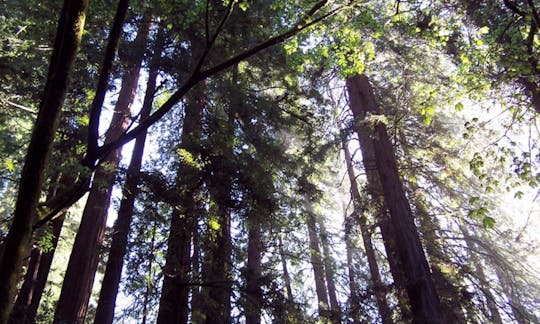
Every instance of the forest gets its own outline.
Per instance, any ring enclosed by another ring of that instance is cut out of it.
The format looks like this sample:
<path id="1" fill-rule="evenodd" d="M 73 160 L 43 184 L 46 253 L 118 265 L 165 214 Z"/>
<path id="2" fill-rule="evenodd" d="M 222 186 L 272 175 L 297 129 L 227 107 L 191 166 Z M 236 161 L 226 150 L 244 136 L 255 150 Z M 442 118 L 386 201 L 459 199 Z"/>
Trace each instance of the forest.
<path id="1" fill-rule="evenodd" d="M 311 323 L 540 323 L 540 94 L 540 0 L 25 0 L 0 0 L 0 324 L 49 323 L 206 323 L 210 324 Z"/>

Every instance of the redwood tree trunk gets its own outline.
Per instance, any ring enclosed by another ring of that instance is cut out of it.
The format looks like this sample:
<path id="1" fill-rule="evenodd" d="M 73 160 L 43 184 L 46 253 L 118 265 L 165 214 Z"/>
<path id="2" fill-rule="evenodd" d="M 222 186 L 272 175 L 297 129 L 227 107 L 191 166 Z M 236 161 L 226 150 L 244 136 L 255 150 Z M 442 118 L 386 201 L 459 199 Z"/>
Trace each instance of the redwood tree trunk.
<path id="1" fill-rule="evenodd" d="M 137 137 L 134 146 L 130 163 L 128 167 L 126 182 L 123 190 L 122 199 L 118 213 L 118 217 L 114 226 L 112 240 L 98 302 L 94 323 L 113 323 L 114 311 L 123 265 L 124 257 L 126 252 L 130 227 L 132 219 L 135 201 L 138 194 L 139 175 L 141 166 L 147 132 L 146 131 Z M 151 112 L 158 71 L 157 64 L 161 56 L 159 48 L 154 55 L 150 64 L 150 70 L 143 104 L 140 114 L 140 120 L 147 118 Z M 134 51 L 142 53 L 142 49 L 148 38 L 150 22 L 143 18 L 141 25 L 134 43 Z M 134 79 L 141 67 L 142 59 L 142 55 L 133 61 L 129 72 Z"/>
<path id="2" fill-rule="evenodd" d="M 64 278 L 62 289 L 55 313 L 55 323 L 67 322 L 72 323 L 82 323 L 85 319 L 92 290 L 95 274 L 99 260 L 99 248 L 102 244 L 104 236 L 108 211 L 115 173 L 120 159 L 121 149 L 117 149 L 110 153 L 104 161 L 97 169 L 94 175 L 93 183 L 83 213 L 80 226 L 76 236 L 69 262 Z M 130 120 L 130 110 L 136 91 L 140 68 L 140 62 L 137 69 L 133 68 L 128 70 L 124 76 L 119 96 L 109 128 L 106 134 L 105 142 L 108 143 L 119 137 L 128 127 Z"/>
<path id="3" fill-rule="evenodd" d="M 73 63 L 79 46 L 84 25 L 88 0 L 65 0 L 58 25 L 54 47 L 49 67 L 45 89 L 39 107 L 39 111 L 33 131 L 22 171 L 12 224 L 3 245 L 0 257 L 0 323 L 7 323 L 12 306 L 19 274 L 31 237 L 33 225 L 36 220 L 36 208 L 38 203 L 46 167 L 58 125 L 60 112 L 63 104 Z"/>
<path id="4" fill-rule="evenodd" d="M 246 315 L 246 324 L 259 324 L 261 321 L 261 313 L 263 301 L 262 298 L 261 282 L 262 270 L 262 255 L 263 247 L 260 223 L 257 217 L 262 217 L 256 214 L 257 210 L 252 210 L 248 215 L 247 223 L 248 229 L 248 254 L 246 280 L 246 298 L 244 311 Z"/>
<path id="5" fill-rule="evenodd" d="M 378 264 L 375 255 L 375 250 L 372 243 L 371 236 L 371 232 L 368 227 L 367 221 L 364 215 L 362 215 L 361 196 L 356 180 L 356 176 L 353 168 L 351 155 L 344 139 L 343 141 L 343 146 L 349 179 L 351 186 L 351 195 L 353 202 L 354 212 L 358 221 L 366 254 L 371 277 L 372 286 L 380 316 L 384 324 L 388 324 L 393 323 L 392 312 L 388 304 L 386 297 L 386 289 L 381 279 Z"/>
<path id="6" fill-rule="evenodd" d="M 366 114 L 380 115 L 372 88 L 367 77 L 363 75 L 347 78 L 347 84 L 350 102 L 350 107 L 359 126 L 372 127 L 376 167 L 381 183 L 386 204 L 388 208 L 395 231 L 398 252 L 405 271 L 406 287 L 415 323 L 443 323 L 444 319 L 440 307 L 439 299 L 432 280 L 429 268 L 414 221 L 413 214 L 402 185 L 392 144 L 386 130 L 385 124 L 380 121 L 371 121 L 365 120 Z"/>

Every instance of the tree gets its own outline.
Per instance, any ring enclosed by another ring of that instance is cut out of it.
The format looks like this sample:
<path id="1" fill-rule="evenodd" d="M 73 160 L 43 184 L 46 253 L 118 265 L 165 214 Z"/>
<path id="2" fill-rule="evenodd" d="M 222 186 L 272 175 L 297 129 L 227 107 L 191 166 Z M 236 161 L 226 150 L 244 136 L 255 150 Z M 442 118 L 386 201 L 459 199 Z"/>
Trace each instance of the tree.
<path id="1" fill-rule="evenodd" d="M 59 119 L 59 115 L 68 85 L 68 80 L 79 44 L 84 26 L 85 12 L 89 1 L 65 2 L 58 25 L 58 29 L 44 93 L 40 105 L 38 115 L 26 157 L 21 178 L 13 220 L 9 233 L 4 242 L 1 253 L 0 274 L 0 323 L 6 323 L 12 306 L 12 301 L 15 291 L 17 276 L 23 260 L 26 247 L 30 239 L 36 215 L 36 210 L 44 174 Z"/>
<path id="2" fill-rule="evenodd" d="M 373 145 L 375 156 L 376 169 L 380 178 L 385 201 L 390 213 L 393 225 L 395 229 L 397 247 L 401 261 L 403 265 L 407 292 L 411 306 L 414 321 L 439 323 L 444 321 L 440 308 L 439 298 L 433 284 L 428 264 L 415 226 L 411 209 L 402 186 L 393 151 L 384 123 L 376 120 L 372 121 L 364 119 L 368 112 L 378 116 L 379 112 L 373 92 L 366 76 L 354 76 L 347 80 L 351 109 L 356 119 L 365 122 L 367 127 L 373 127 L 372 133 L 377 136 L 377 142 Z M 373 125 L 369 125 L 370 121 Z"/>

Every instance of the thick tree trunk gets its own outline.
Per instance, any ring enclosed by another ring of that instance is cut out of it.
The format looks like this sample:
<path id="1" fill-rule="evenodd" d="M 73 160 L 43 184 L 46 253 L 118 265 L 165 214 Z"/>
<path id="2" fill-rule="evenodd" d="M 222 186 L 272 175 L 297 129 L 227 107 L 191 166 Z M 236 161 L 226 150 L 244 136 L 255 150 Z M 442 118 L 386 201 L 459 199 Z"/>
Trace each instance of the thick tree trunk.
<path id="1" fill-rule="evenodd" d="M 324 274 L 325 273 L 324 268 L 316 226 L 314 212 L 312 207 L 312 203 L 308 197 L 305 197 L 306 211 L 306 222 L 308 230 L 310 253 L 310 258 L 313 269 L 318 304 L 319 316 L 323 319 L 329 320 L 331 317 L 328 300 L 328 294 Z"/>
<path id="2" fill-rule="evenodd" d="M 252 210 L 248 215 L 247 225 L 248 227 L 248 254 L 246 280 L 246 299 L 244 312 L 246 317 L 246 324 L 259 324 L 261 321 L 261 312 L 263 303 L 261 286 L 262 266 L 262 255 L 263 245 L 260 224 L 258 218 L 262 216 L 256 214 L 257 210 Z"/>
<path id="3" fill-rule="evenodd" d="M 439 227 L 435 218 L 430 215 L 422 197 L 418 195 L 415 199 L 415 206 L 421 229 L 427 254 L 429 256 L 433 281 L 441 301 L 441 310 L 449 323 L 466 323 L 467 319 L 463 311 L 461 294 L 457 286 L 452 282 L 452 278 L 448 277 L 443 271 L 442 266 L 445 262 L 445 259 L 438 235 Z"/>
<path id="4" fill-rule="evenodd" d="M 372 197 L 369 202 L 369 206 L 363 206 L 360 204 L 361 198 L 356 182 L 351 182 L 351 186 L 355 186 L 356 190 L 351 191 L 351 194 L 357 196 L 352 199 L 357 204 L 356 208 L 360 211 L 365 208 L 369 208 L 375 212 L 375 219 L 380 229 L 391 274 L 394 281 L 394 289 L 401 315 L 400 321 L 405 322 L 412 322 L 412 316 L 406 290 L 406 281 L 403 267 L 399 256 L 395 231 L 388 214 L 380 179 L 376 166 L 375 145 L 369 128 L 363 127 L 359 127 L 355 123 L 354 128 L 358 136 L 363 162 L 364 169 L 366 173 L 368 194 Z M 371 230 L 368 228 L 367 219 L 363 218 L 362 213 L 357 213 L 359 224 L 363 224 L 364 231 L 362 234 L 366 241 L 371 241 Z"/>
<path id="5" fill-rule="evenodd" d="M 75 240 L 63 283 L 62 289 L 55 313 L 55 323 L 67 322 L 72 323 L 82 323 L 85 319 L 92 290 L 95 274 L 99 260 L 99 249 L 102 244 L 105 232 L 106 221 L 115 174 L 120 158 L 121 150 L 117 149 L 109 154 L 102 165 L 98 167 L 94 175 L 93 184 L 86 203 L 79 228 Z M 119 137 L 127 128 L 130 122 L 130 108 L 136 93 L 140 64 L 138 69 L 129 69 L 124 76 L 119 96 L 109 128 L 106 134 L 105 142 L 108 143 Z"/>
<path id="6" fill-rule="evenodd" d="M 0 323 L 7 323 L 12 306 L 20 269 L 31 238 L 33 226 L 36 220 L 36 208 L 38 203 L 46 167 L 59 121 L 59 117 L 68 85 L 68 81 L 80 42 L 85 20 L 85 14 L 89 0 L 65 0 L 58 25 L 57 33 L 46 82 L 45 89 L 40 103 L 39 110 L 22 171 L 12 224 L 0 252 Z"/>
<path id="7" fill-rule="evenodd" d="M 188 305 L 190 256 L 191 246 L 191 235 L 192 223 L 197 221 L 197 200 L 196 195 L 199 189 L 200 175 L 197 166 L 193 165 L 200 155 L 200 141 L 202 122 L 202 112 L 206 104 L 205 87 L 201 84 L 188 94 L 185 109 L 185 115 L 180 148 L 192 157 L 181 160 L 177 172 L 177 186 L 180 190 L 178 204 L 172 215 L 168 244 L 164 277 L 157 322 L 162 323 L 188 323 Z"/>
<path id="8" fill-rule="evenodd" d="M 122 199 L 113 231 L 112 239 L 95 316 L 94 323 L 113 323 L 115 305 L 123 267 L 124 257 L 126 253 L 128 237 L 133 214 L 134 206 L 138 191 L 139 176 L 145 144 L 147 132 L 146 131 L 137 137 L 134 146 L 130 163 L 128 167 L 126 182 L 123 190 Z M 144 100 L 139 119 L 143 120 L 149 116 L 151 111 L 156 84 L 158 69 L 157 62 L 161 56 L 161 50 L 157 49 L 151 62 L 148 80 L 146 88 Z M 139 74 L 143 57 L 142 50 L 148 38 L 150 23 L 147 19 L 143 19 L 140 29 L 134 42 L 134 53 L 141 53 L 139 57 L 134 59 L 128 73 L 133 77 L 132 81 L 136 81 L 135 76 Z M 136 86 L 136 84 L 131 84 L 131 86 Z"/>
<path id="9" fill-rule="evenodd" d="M 372 88 L 366 76 L 360 75 L 349 78 L 347 82 L 351 109 L 355 118 L 358 127 L 372 128 L 373 136 L 376 167 L 383 191 L 386 205 L 390 213 L 392 223 L 395 229 L 397 247 L 404 270 L 407 292 L 411 306 L 414 323 L 444 323 L 444 319 L 440 307 L 440 302 L 432 280 L 428 264 L 419 237 L 409 203 L 402 185 L 392 145 L 386 130 L 385 124 L 376 120 L 366 120 L 366 114 L 380 115 Z"/>
<path id="10" fill-rule="evenodd" d="M 328 235 L 323 220 L 317 217 L 317 222 L 319 226 L 324 259 L 325 278 L 327 283 L 328 293 L 331 311 L 331 321 L 335 323 L 341 323 L 341 308 L 338 301 L 337 296 L 335 284 L 334 273 L 334 266 L 330 250 L 328 239 Z"/>
<path id="11" fill-rule="evenodd" d="M 380 316 L 384 324 L 388 324 L 393 323 L 392 312 L 388 304 L 386 297 L 386 288 L 381 279 L 378 265 L 375 254 L 375 250 L 372 243 L 370 230 L 366 219 L 362 212 L 362 198 L 356 181 L 356 177 L 352 163 L 352 158 L 345 140 L 343 140 L 343 148 L 345 155 L 347 170 L 351 186 L 351 196 L 353 201 L 354 213 L 358 221 L 366 254 L 371 277 L 372 286 Z"/>

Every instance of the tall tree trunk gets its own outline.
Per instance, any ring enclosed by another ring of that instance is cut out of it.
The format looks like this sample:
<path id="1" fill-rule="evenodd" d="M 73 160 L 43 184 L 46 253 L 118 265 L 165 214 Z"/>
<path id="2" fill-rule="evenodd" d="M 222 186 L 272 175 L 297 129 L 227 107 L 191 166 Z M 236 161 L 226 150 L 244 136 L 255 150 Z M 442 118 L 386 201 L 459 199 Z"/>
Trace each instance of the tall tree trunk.
<path id="1" fill-rule="evenodd" d="M 38 247 L 33 247 L 31 253 L 28 267 L 23 284 L 18 294 L 9 322 L 14 324 L 23 323 L 33 323 L 39 306 L 40 300 L 44 290 L 49 272 L 57 245 L 65 217 L 65 212 L 62 216 L 52 221 L 50 225 L 52 237 L 51 245 L 49 251 L 43 251 Z M 51 187 L 47 196 L 48 201 L 54 198 L 58 193 L 60 187 L 64 188 L 72 186 L 75 181 L 69 176 L 59 174 L 56 181 Z"/>
<path id="2" fill-rule="evenodd" d="M 200 284 L 198 284 L 202 282 L 201 273 L 201 243 L 198 223 L 197 221 L 192 223 L 192 231 L 193 251 L 191 260 L 192 266 L 192 279 L 194 282 L 191 289 L 191 319 L 192 323 L 200 323 L 204 322 L 203 308 L 204 306 L 202 291 Z M 198 215 L 202 214 L 200 210 Z"/>
<path id="3" fill-rule="evenodd" d="M 328 300 L 328 294 L 324 274 L 324 268 L 317 231 L 315 221 L 315 217 L 312 205 L 312 203 L 308 197 L 304 198 L 306 205 L 306 220 L 308 231 L 310 251 L 310 258 L 314 273 L 315 285 L 318 303 L 319 316 L 323 319 L 329 320 L 331 317 Z"/>
<path id="4" fill-rule="evenodd" d="M 341 323 L 341 309 L 337 298 L 334 275 L 334 266 L 331 254 L 328 240 L 328 236 L 325 225 L 323 220 L 318 217 L 317 222 L 319 226 L 324 259 L 325 278 L 327 283 L 328 293 L 331 310 L 331 318 L 332 322 L 337 323 Z"/>
<path id="5" fill-rule="evenodd" d="M 128 167 L 126 182 L 123 190 L 122 199 L 118 213 L 118 217 L 114 225 L 111 245 L 102 284 L 95 316 L 94 323 L 112 323 L 114 316 L 114 310 L 123 267 L 124 257 L 126 253 L 129 231 L 132 219 L 135 201 L 138 194 L 138 190 L 139 176 L 145 144 L 147 132 L 146 131 L 137 137 L 134 146 L 130 163 Z M 146 119 L 150 114 L 152 107 L 158 71 L 158 63 L 161 56 L 161 51 L 159 44 L 154 52 L 154 55 L 150 64 L 150 68 L 143 105 L 140 114 L 140 120 Z M 150 23 L 149 19 L 142 19 L 140 29 L 134 42 L 134 53 L 141 53 L 147 41 L 149 33 Z M 143 58 L 141 54 L 132 64 L 127 73 L 132 74 L 134 79 L 139 72 Z M 158 34 L 158 41 L 160 37 Z"/>
<path id="6" fill-rule="evenodd" d="M 356 281 L 356 272 L 354 268 L 354 252 L 355 248 L 351 237 L 353 225 L 352 217 L 347 215 L 344 207 L 345 214 L 344 215 L 345 224 L 344 225 L 344 235 L 346 247 L 347 268 L 348 280 L 350 295 L 349 299 L 350 307 L 350 315 L 353 321 L 353 324 L 361 324 L 360 312 L 361 306 L 360 307 L 359 289 L 358 285 Z"/>
<path id="7" fill-rule="evenodd" d="M 157 221 L 156 217 L 154 217 L 151 237 L 150 248 L 147 254 L 148 258 L 147 273 L 148 280 L 146 280 L 146 288 L 144 296 L 143 305 L 142 318 L 141 323 L 146 324 L 148 316 L 148 307 L 150 300 L 151 295 L 154 289 L 154 282 L 152 278 L 153 274 L 153 269 L 154 259 L 156 251 L 156 244 L 155 244 L 157 228 Z"/>
<path id="8" fill-rule="evenodd" d="M 279 234 L 278 238 L 279 250 L 281 262 L 282 263 L 283 279 L 285 283 L 285 288 L 286 292 L 287 300 L 289 303 L 294 304 L 294 299 L 293 295 L 292 290 L 291 280 L 287 265 L 287 262 L 284 249 L 283 248 L 283 244 L 281 236 Z"/>
<path id="9" fill-rule="evenodd" d="M 373 290 L 375 296 L 378 309 L 383 323 L 386 324 L 393 323 L 392 312 L 388 304 L 386 297 L 386 288 L 381 279 L 378 265 L 375 254 L 375 250 L 372 243 L 371 234 L 367 220 L 362 211 L 362 198 L 358 187 L 350 153 L 345 139 L 343 139 L 342 145 L 344 151 L 348 174 L 351 186 L 351 195 L 353 203 L 355 219 L 359 221 L 359 225 L 367 258 Z"/>
<path id="10" fill-rule="evenodd" d="M 180 149 L 185 156 L 178 167 L 177 174 L 177 186 L 180 190 L 178 204 L 171 217 L 171 223 L 169 235 L 163 284 L 160 301 L 157 323 L 187 323 L 188 317 L 188 309 L 189 277 L 192 223 L 197 221 L 197 207 L 196 197 L 200 184 L 200 175 L 196 165 L 200 152 L 200 140 L 202 124 L 202 112 L 206 104 L 204 84 L 200 84 L 188 94 L 185 107 L 185 114 Z"/>
<path id="11" fill-rule="evenodd" d="M 362 206 L 360 192 L 355 181 L 351 181 L 351 186 L 355 186 L 356 190 L 351 187 L 351 195 L 354 195 L 353 202 L 356 203 L 355 208 L 360 212 L 353 215 L 360 217 L 357 220 L 360 225 L 364 242 L 371 242 L 371 232 L 367 220 L 362 212 L 365 208 L 369 208 L 374 211 L 376 221 L 380 229 L 389 267 L 394 283 L 394 288 L 397 301 L 401 314 L 401 321 L 406 322 L 412 322 L 412 317 L 406 289 L 406 279 L 403 266 L 398 251 L 395 229 L 388 214 L 388 209 L 384 197 L 382 186 L 376 165 L 375 146 L 370 130 L 364 127 L 359 127 L 355 123 L 354 128 L 357 134 L 362 154 L 362 160 L 367 180 L 367 189 L 370 196 L 369 206 Z M 372 265 L 376 265 L 376 259 L 372 259 Z M 379 271 L 372 271 L 373 275 Z M 371 250 L 368 243 L 367 249 Z M 375 285 L 373 289 L 378 289 Z"/>
<path id="12" fill-rule="evenodd" d="M 386 130 L 385 124 L 380 121 L 365 120 L 366 114 L 380 115 L 372 88 L 367 77 L 363 75 L 347 78 L 347 84 L 350 102 L 350 106 L 357 123 L 357 127 L 367 127 L 372 128 L 373 136 L 371 140 L 375 142 L 374 148 L 376 167 L 382 187 L 386 204 L 389 210 L 392 222 L 395 228 L 396 240 L 399 255 L 405 271 L 407 293 L 409 297 L 414 323 L 443 323 L 444 319 L 440 307 L 440 302 L 432 280 L 429 268 L 414 221 L 411 208 L 402 185 L 393 148 Z"/>
<path id="13" fill-rule="evenodd" d="M 248 231 L 248 254 L 246 280 L 246 299 L 244 312 L 246 317 L 246 324 L 259 324 L 261 321 L 261 313 L 263 301 L 262 298 L 261 280 L 262 274 L 262 256 L 263 246 L 261 230 L 259 219 L 259 210 L 254 209 L 249 212 L 247 221 Z"/>
<path id="14" fill-rule="evenodd" d="M 41 191 L 45 170 L 50 154 L 59 120 L 60 113 L 68 86 L 68 81 L 76 54 L 79 47 L 84 26 L 88 0 L 65 0 L 58 24 L 56 37 L 44 91 L 22 171 L 12 224 L 0 252 L 0 323 L 5 324 L 8 320 L 12 305 L 20 270 L 31 238 L 33 225 L 36 220 L 36 209 Z"/>
<path id="15" fill-rule="evenodd" d="M 82 323 L 85 319 L 92 290 L 95 274 L 99 260 L 99 249 L 102 244 L 105 232 L 106 221 L 115 174 L 120 159 L 121 149 L 117 149 L 109 154 L 95 172 L 93 182 L 83 213 L 80 226 L 77 233 L 64 279 L 60 296 L 55 313 L 55 323 Z M 130 120 L 130 108 L 136 93 L 140 67 L 138 62 L 139 69 L 128 69 L 124 76 L 119 96 L 110 125 L 105 136 L 105 143 L 109 143 L 120 136 L 128 127 Z"/>
<path id="16" fill-rule="evenodd" d="M 419 193 L 415 198 L 415 204 L 418 220 L 419 218 L 420 228 L 422 232 L 427 255 L 429 256 L 433 280 L 436 289 L 440 297 L 441 303 L 441 310 L 449 323 L 466 323 L 467 319 L 463 311 L 461 294 L 456 284 L 452 282 L 452 278 L 448 277 L 444 272 L 442 267 L 445 263 L 445 259 L 438 235 L 439 227 L 436 219 L 429 214 L 424 199 Z"/>

